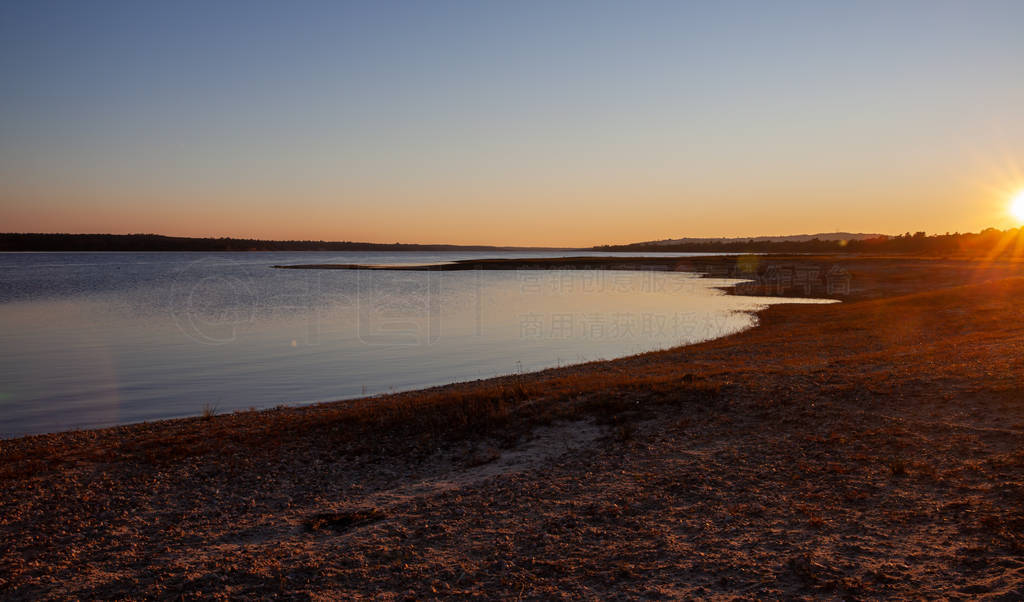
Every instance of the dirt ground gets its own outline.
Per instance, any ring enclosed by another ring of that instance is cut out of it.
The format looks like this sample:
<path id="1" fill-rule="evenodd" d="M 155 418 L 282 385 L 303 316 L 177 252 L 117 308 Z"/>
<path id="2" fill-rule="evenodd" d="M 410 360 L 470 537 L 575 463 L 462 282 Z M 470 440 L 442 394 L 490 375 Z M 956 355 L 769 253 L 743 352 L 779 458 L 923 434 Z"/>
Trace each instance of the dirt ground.
<path id="1" fill-rule="evenodd" d="M 162 422 L 0 441 L 0 594 L 4 599 L 281 598 L 295 599 L 480 597 L 489 598 L 932 598 L 1024 599 L 1024 281 L 1020 264 L 959 260 L 842 257 L 763 259 L 792 265 L 841 266 L 850 276 L 850 288 L 840 305 L 776 305 L 761 313 L 759 327 L 722 339 L 657 353 L 366 400 Z"/>

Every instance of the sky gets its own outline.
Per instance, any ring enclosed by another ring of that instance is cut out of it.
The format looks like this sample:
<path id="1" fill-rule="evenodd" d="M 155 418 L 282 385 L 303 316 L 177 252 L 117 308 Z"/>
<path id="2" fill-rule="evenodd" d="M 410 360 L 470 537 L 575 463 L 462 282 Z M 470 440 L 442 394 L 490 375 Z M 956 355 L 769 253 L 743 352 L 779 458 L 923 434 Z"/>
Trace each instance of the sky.
<path id="1" fill-rule="evenodd" d="M 745 236 L 844 231 L 883 233 L 969 231 L 1016 226 L 1005 205 L 1024 184 L 1024 1 L 785 1 L 404 1 L 330 2 L 30 0 L 0 3 L 0 231 L 137 233 L 383 242 L 578 246 L 696 236 Z"/>

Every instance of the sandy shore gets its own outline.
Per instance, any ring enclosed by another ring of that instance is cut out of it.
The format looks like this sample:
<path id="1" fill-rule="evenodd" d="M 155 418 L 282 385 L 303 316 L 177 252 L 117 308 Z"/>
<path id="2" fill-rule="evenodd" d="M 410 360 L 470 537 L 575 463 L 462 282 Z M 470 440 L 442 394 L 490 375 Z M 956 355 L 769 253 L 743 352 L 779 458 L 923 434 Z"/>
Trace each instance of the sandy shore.
<path id="1" fill-rule="evenodd" d="M 842 305 L 776 305 L 761 313 L 758 329 L 676 350 L 360 401 L 172 421 L 0 441 L 0 596 L 6 599 L 271 597 L 329 599 L 349 597 L 422 598 L 695 597 L 1024 597 L 1024 303 L 1024 271 L 1020 263 L 900 258 L 794 257 L 766 259 L 752 273 L 765 275 L 770 265 L 842 267 L 851 277 Z"/>

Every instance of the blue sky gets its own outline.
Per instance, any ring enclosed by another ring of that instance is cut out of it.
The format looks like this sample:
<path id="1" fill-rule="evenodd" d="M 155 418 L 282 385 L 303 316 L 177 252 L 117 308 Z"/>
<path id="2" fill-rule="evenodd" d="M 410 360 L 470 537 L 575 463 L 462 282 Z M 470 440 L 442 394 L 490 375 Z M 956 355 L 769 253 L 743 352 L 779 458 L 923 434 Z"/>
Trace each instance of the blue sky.
<path id="1" fill-rule="evenodd" d="M 1023 2 L 293 2 L 37 2 L 7 2 L 0 9 L 0 210 L 6 230 L 152 232 L 176 234 L 515 244 L 591 244 L 683 236 L 776 234 L 841 229 L 884 232 L 967 230 L 1010 225 L 1002 204 L 1022 182 L 1017 166 L 1024 162 Z"/>

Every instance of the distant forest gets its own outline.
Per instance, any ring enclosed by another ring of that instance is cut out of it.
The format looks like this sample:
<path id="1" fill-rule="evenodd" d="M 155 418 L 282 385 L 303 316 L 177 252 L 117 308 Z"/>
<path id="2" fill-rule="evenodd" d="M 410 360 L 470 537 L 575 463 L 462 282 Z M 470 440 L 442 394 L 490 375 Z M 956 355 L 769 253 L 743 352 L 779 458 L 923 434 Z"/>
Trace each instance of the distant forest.
<path id="1" fill-rule="evenodd" d="M 510 249 L 506 247 L 402 244 L 382 244 L 357 242 L 295 241 L 280 241 L 228 238 L 199 238 L 173 237 L 150 234 L 115 235 L 111 234 L 47 234 L 25 233 L 0 233 L 0 251 L 12 252 L 39 251 L 77 251 L 81 252 L 112 251 L 146 252 L 151 251 L 195 251 L 218 252 L 253 251 L 425 251 L 429 252 L 450 251 L 494 251 Z"/>
<path id="2" fill-rule="evenodd" d="M 607 245 L 593 247 L 597 251 L 632 252 L 743 252 L 766 253 L 828 253 L 915 254 L 935 256 L 999 256 L 1024 255 L 1024 229 L 1010 229 L 1003 231 L 990 228 L 978 233 L 961 233 L 928 235 L 924 232 L 908 233 L 896 236 L 882 236 L 874 238 L 847 241 L 814 239 L 805 241 L 717 241 L 671 244 L 640 243 L 625 245 Z"/>
<path id="3" fill-rule="evenodd" d="M 990 228 L 978 233 L 961 233 L 930 235 L 920 232 L 858 240 L 840 241 L 814 239 L 803 241 L 773 241 L 737 240 L 658 244 L 644 243 L 596 246 L 586 250 L 616 252 L 687 252 L 826 253 L 917 254 L 935 256 L 999 256 L 1024 255 L 1024 229 L 999 230 Z M 111 234 L 58 234 L 0 233 L 0 252 L 37 251 L 128 251 L 132 252 L 171 251 L 237 252 L 244 251 L 370 251 L 393 252 L 496 251 L 513 250 L 517 247 L 401 244 L 384 244 L 357 242 L 299 241 L 278 241 L 251 239 L 170 237 L 152 234 L 115 235 Z"/>

